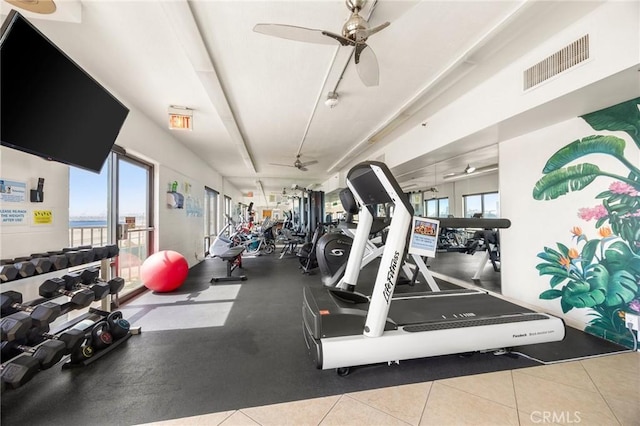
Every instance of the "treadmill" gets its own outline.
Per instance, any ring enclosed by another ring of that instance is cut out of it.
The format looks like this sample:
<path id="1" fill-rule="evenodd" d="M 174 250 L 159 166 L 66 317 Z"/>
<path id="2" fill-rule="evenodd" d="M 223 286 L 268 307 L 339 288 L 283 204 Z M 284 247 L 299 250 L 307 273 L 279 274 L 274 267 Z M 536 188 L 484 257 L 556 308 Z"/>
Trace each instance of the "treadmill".
<path id="1" fill-rule="evenodd" d="M 318 369 L 337 369 L 338 374 L 348 374 L 350 367 L 458 353 L 494 350 L 525 345 L 564 340 L 565 330 L 563 320 L 553 316 L 528 310 L 520 306 L 492 296 L 481 290 L 448 290 L 407 295 L 393 295 L 414 213 L 409 201 L 385 164 L 380 162 L 368 161 L 354 166 L 347 175 L 347 185 L 361 205 L 359 220 L 345 273 L 344 288 L 304 287 L 302 312 L 304 338 Z M 372 293 L 370 298 L 355 291 L 364 250 L 373 221 L 373 205 L 390 202 L 394 204 L 394 211 Z"/>

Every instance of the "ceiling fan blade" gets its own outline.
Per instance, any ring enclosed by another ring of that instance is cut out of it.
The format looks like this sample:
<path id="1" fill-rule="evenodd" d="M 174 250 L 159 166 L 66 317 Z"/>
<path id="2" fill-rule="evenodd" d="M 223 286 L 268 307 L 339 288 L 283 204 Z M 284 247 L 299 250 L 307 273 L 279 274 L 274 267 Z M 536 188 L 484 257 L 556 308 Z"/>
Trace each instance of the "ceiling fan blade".
<path id="1" fill-rule="evenodd" d="M 303 163 L 301 163 L 301 167 L 305 167 L 316 164 L 319 162 L 316 160 L 311 160 Z"/>
<path id="2" fill-rule="evenodd" d="M 365 41 L 369 36 L 370 36 L 376 33 L 389 26 L 391 22 L 386 22 L 376 27 L 365 30 L 363 30 L 359 33 L 363 33 Z"/>
<path id="3" fill-rule="evenodd" d="M 289 164 L 273 163 L 269 163 L 269 165 L 279 166 L 290 167 L 295 167 L 297 166 Z"/>
<path id="4" fill-rule="evenodd" d="M 355 58 L 356 68 L 363 83 L 368 87 L 377 86 L 379 82 L 379 68 L 377 59 L 372 49 L 366 44 L 356 44 Z"/>
<path id="5" fill-rule="evenodd" d="M 253 31 L 259 33 L 272 36 L 297 41 L 324 44 L 335 45 L 335 42 L 339 40 L 332 36 L 329 32 L 321 30 L 289 25 L 279 24 L 258 23 L 254 26 Z"/>
<path id="6" fill-rule="evenodd" d="M 338 34 L 327 31 L 322 31 L 323 35 L 334 39 L 339 42 L 342 46 L 355 46 L 356 42 L 350 39 L 344 37 Z"/>
<path id="7" fill-rule="evenodd" d="M 308 171 L 308 169 L 303 165 L 302 165 L 298 167 L 299 170 L 304 171 Z"/>

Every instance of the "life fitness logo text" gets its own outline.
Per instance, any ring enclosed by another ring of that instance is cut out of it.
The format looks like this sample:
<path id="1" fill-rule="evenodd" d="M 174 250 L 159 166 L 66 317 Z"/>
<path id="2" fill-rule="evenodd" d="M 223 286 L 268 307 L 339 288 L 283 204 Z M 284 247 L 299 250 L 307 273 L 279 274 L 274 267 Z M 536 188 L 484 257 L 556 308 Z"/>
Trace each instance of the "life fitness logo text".
<path id="1" fill-rule="evenodd" d="M 389 304 L 394 285 L 393 280 L 397 268 L 399 257 L 399 253 L 400 252 L 396 251 L 393 258 L 387 274 L 387 278 L 383 292 L 383 295 L 388 305 Z"/>

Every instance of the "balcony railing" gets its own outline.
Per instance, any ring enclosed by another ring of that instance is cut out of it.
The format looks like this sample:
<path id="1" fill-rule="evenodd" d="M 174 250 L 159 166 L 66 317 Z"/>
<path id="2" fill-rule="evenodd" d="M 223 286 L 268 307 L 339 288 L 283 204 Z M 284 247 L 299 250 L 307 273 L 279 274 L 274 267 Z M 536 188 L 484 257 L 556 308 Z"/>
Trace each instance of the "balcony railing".
<path id="1" fill-rule="evenodd" d="M 148 247 L 149 235 L 153 228 L 133 228 L 126 231 L 123 236 L 125 238 L 118 240 L 119 254 L 115 261 L 115 275 L 124 278 L 126 284 L 121 294 L 125 296 L 127 292 L 137 289 L 142 285 L 140 278 L 140 269 L 149 252 Z M 75 247 L 85 245 L 97 246 L 98 245 L 104 245 L 109 243 L 109 234 L 106 227 L 84 227 L 70 227 L 69 232 L 69 241 L 70 247 Z"/>

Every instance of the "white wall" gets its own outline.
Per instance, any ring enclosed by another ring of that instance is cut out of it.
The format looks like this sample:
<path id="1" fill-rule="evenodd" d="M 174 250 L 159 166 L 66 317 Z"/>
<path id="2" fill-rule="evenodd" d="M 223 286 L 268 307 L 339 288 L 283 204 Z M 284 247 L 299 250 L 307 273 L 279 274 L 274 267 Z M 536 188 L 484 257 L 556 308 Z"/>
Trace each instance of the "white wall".
<path id="1" fill-rule="evenodd" d="M 373 154 L 367 154 L 368 158 L 384 156 L 386 164 L 392 168 L 468 136 L 526 112 L 634 66 L 640 62 L 640 2 L 616 2 L 603 3 L 603 5 L 530 51 L 524 52 L 520 58 L 445 107 L 423 118 L 429 124 L 424 127 L 419 125 Z M 523 92 L 522 76 L 524 70 L 588 33 L 590 37 L 590 59 L 566 72 L 558 75 L 527 92 Z M 610 93 L 603 93 L 598 101 L 602 102 L 601 108 L 628 99 L 635 95 L 626 93 L 624 88 L 611 88 Z M 564 116 L 560 121 L 592 111 L 592 107 L 574 112 L 558 111 L 558 116 Z M 607 96 L 615 96 L 623 92 L 622 98 L 609 101 Z M 500 133 L 495 131 L 496 143 L 500 142 Z"/>
<path id="2" fill-rule="evenodd" d="M 39 252 L 58 250 L 69 245 L 69 171 L 68 166 L 55 162 L 49 161 L 3 146 L 0 150 L 0 179 L 6 179 L 26 183 L 26 193 L 24 202 L 4 202 L 0 199 L 0 210 L 15 210 L 26 211 L 26 223 L 17 225 L 6 223 L 0 225 L 0 258 L 7 259 L 24 256 Z M 29 198 L 29 189 L 36 189 L 38 178 L 44 178 L 44 201 L 40 203 L 30 203 Z M 33 224 L 33 210 L 40 210 L 51 211 L 53 216 L 52 224 Z"/>

